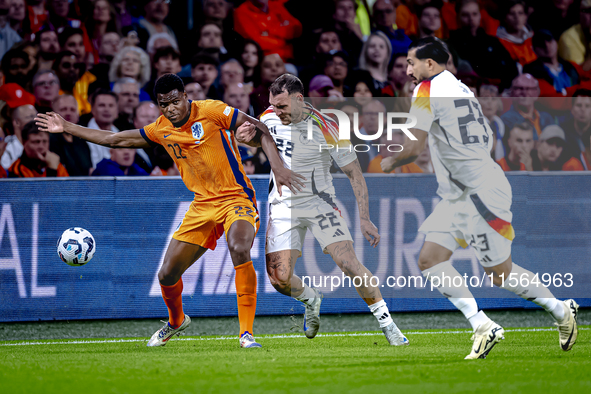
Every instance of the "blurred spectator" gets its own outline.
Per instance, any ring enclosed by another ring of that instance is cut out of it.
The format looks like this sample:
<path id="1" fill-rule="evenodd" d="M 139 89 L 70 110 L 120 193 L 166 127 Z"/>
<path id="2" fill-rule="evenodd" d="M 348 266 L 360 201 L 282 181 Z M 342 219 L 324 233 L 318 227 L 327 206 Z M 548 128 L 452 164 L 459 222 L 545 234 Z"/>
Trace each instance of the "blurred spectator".
<path id="1" fill-rule="evenodd" d="M 363 106 L 362 110 L 361 121 L 363 125 L 359 131 L 362 136 L 375 136 L 379 130 L 383 132 L 383 125 L 386 120 L 386 109 L 383 103 L 374 99 Z M 372 143 L 356 135 L 353 131 L 351 141 L 353 145 L 362 144 L 367 144 Z M 372 149 L 366 153 L 369 157 L 367 162 L 371 162 L 377 155 L 377 151 Z M 380 126 L 380 118 L 384 122 Z M 359 157 L 360 152 L 358 152 Z"/>
<path id="2" fill-rule="evenodd" d="M 351 81 L 348 85 L 353 87 L 353 96 L 356 103 L 361 107 L 371 102 L 373 97 L 379 97 L 379 91 L 374 86 L 373 79 L 371 75 L 368 71 L 362 70 L 357 70 L 352 72 L 350 81 Z"/>
<path id="3" fill-rule="evenodd" d="M 533 126 L 528 122 L 524 122 L 522 123 L 516 123 L 511 126 L 506 128 L 507 155 L 498 161 L 497 162 L 504 171 L 533 171 L 531 153 L 534 147 L 533 130 Z"/>
<path id="4" fill-rule="evenodd" d="M 112 123 L 120 130 L 126 130 L 133 129 L 133 115 L 135 108 L 139 105 L 140 87 L 137 81 L 132 78 L 123 78 L 114 84 L 112 91 L 118 96 L 118 109 L 119 117 Z"/>
<path id="5" fill-rule="evenodd" d="M 57 34 L 55 31 L 47 29 L 41 29 L 36 35 L 36 43 L 39 47 L 37 63 L 37 70 L 51 70 L 56 56 L 60 51 L 60 47 Z"/>
<path id="6" fill-rule="evenodd" d="M 244 38 L 234 31 L 234 22 L 231 11 L 234 6 L 225 0 L 203 0 L 203 15 L 205 23 L 214 23 L 221 27 L 222 33 L 222 40 L 226 49 L 230 54 L 235 55 L 239 53 L 244 46 Z"/>
<path id="7" fill-rule="evenodd" d="M 63 30 L 58 36 L 58 40 L 62 51 L 67 50 L 73 53 L 77 57 L 77 62 L 87 64 L 87 55 L 86 48 L 84 44 L 84 33 L 82 29 L 78 28 L 74 28 L 68 27 Z"/>
<path id="8" fill-rule="evenodd" d="M 5 151 L 7 144 L 6 139 L 6 135 L 3 128 L 1 126 L 0 129 L 0 157 L 1 159 Z M 6 170 L 3 166 L 4 165 L 0 165 L 0 179 L 3 178 L 7 178 L 8 174 Z"/>
<path id="9" fill-rule="evenodd" d="M 505 132 L 505 124 L 499 116 L 502 109 L 502 103 L 498 93 L 498 88 L 493 85 L 485 84 L 480 86 L 478 100 L 481 106 L 483 115 L 493 132 L 494 142 L 493 140 L 492 157 L 496 162 L 506 156 L 505 148 L 503 144 L 503 140 Z"/>
<path id="10" fill-rule="evenodd" d="M 396 13 L 395 22 L 398 28 L 403 29 L 406 35 L 414 37 L 419 36 L 419 15 L 421 15 L 422 8 L 426 6 L 429 3 L 434 3 L 435 7 L 440 5 L 431 0 L 408 0 L 405 5 L 404 2 L 396 6 Z M 444 34 L 441 28 L 440 28 L 434 32 L 434 35 L 439 38 L 444 38 Z M 455 29 L 455 12 L 453 16 L 454 21 L 454 25 L 451 29 Z"/>
<path id="11" fill-rule="evenodd" d="M 98 63 L 98 53 L 101 38 L 108 32 L 113 32 L 120 33 L 120 29 L 117 25 L 117 19 L 113 10 L 107 0 L 93 0 L 91 9 L 91 13 L 86 20 L 85 25 L 88 31 L 88 35 L 92 43 L 92 49 L 91 53 L 93 58 L 91 63 Z"/>
<path id="12" fill-rule="evenodd" d="M 109 75 L 110 65 L 119 49 L 121 39 L 118 33 L 114 32 L 106 32 L 100 39 L 98 51 L 98 63 L 93 66 L 90 72 L 97 77 L 97 80 L 89 86 L 89 94 L 91 94 L 99 88 L 110 89 Z"/>
<path id="13" fill-rule="evenodd" d="M 540 136 L 540 142 L 537 149 L 532 152 L 532 166 L 534 171 L 583 171 L 584 169 L 579 159 L 572 157 L 568 159 L 565 163 L 561 163 L 559 159 L 565 144 L 565 132 L 557 125 L 550 125 L 545 128 Z"/>
<path id="14" fill-rule="evenodd" d="M 319 33 L 317 41 L 316 49 L 316 53 L 324 54 L 328 53 L 332 51 L 342 51 L 342 45 L 340 39 L 336 31 L 330 30 L 324 30 Z"/>
<path id="15" fill-rule="evenodd" d="M 146 176 L 149 174 L 141 168 L 138 164 L 134 163 L 136 153 L 135 149 L 122 148 L 118 149 L 110 149 L 110 155 L 111 159 L 104 158 L 101 162 L 100 161 L 92 174 L 94 176 Z"/>
<path id="16" fill-rule="evenodd" d="M 293 59 L 293 48 L 289 41 L 300 36 L 302 32 L 302 24 L 296 19 L 285 9 L 284 1 L 280 0 L 246 0 L 243 4 L 236 8 L 234 13 L 235 31 L 246 39 L 251 39 L 257 42 L 261 47 L 265 55 L 274 54 L 278 54 L 283 60 L 288 61 Z"/>
<path id="17" fill-rule="evenodd" d="M 31 104 L 25 104 L 17 107 L 13 110 L 11 122 L 12 130 L 12 135 L 5 137 L 6 147 L 4 153 L 1 157 L 1 165 L 7 170 L 21 155 L 23 151 L 22 131 L 24 126 L 35 118 L 37 111 Z"/>
<path id="18" fill-rule="evenodd" d="M 221 27 L 217 23 L 209 22 L 202 26 L 199 32 L 199 38 L 197 42 L 197 46 L 202 50 L 209 50 L 213 52 L 217 53 L 221 61 L 227 59 L 228 52 L 224 45 L 222 38 L 222 31 Z"/>
<path id="19" fill-rule="evenodd" d="M 155 122 L 161 114 L 156 104 L 150 101 L 143 101 L 135 108 L 133 120 L 134 128 L 136 129 L 140 129 L 146 126 Z"/>
<path id="20" fill-rule="evenodd" d="M 155 100 L 153 96 L 153 90 L 157 79 L 161 77 L 162 75 L 170 73 L 177 74 L 181 72 L 180 55 L 174 47 L 170 46 L 166 46 L 157 49 L 153 57 L 152 65 L 156 73 L 153 73 L 151 80 L 144 86 L 144 90 L 149 94 L 151 98 Z"/>
<path id="21" fill-rule="evenodd" d="M 28 17 L 30 22 L 31 28 L 31 33 L 37 33 L 41 27 L 47 22 L 48 16 L 45 6 L 45 0 L 27 0 L 28 8 Z"/>
<path id="22" fill-rule="evenodd" d="M 155 54 L 158 49 L 165 47 L 173 47 L 178 53 L 179 49 L 175 40 L 171 36 L 166 33 L 158 33 L 153 35 L 152 35 L 148 41 L 146 50 L 152 61 Z"/>
<path id="23" fill-rule="evenodd" d="M 47 0 L 48 18 L 47 22 L 43 25 L 39 31 L 41 31 L 45 29 L 54 31 L 60 35 L 67 27 L 78 29 L 81 29 L 86 53 L 92 53 L 94 49 L 85 26 L 79 19 L 73 19 L 69 17 L 69 0 Z"/>
<path id="24" fill-rule="evenodd" d="M 558 56 L 558 45 L 555 39 L 548 30 L 541 30 L 534 35 L 534 49 L 538 55 L 538 59 L 524 67 L 524 72 L 528 73 L 537 78 L 540 85 L 540 97 L 571 96 L 576 90 L 580 88 L 579 84 L 583 82 L 584 73 L 581 67 L 574 63 L 564 60 Z M 565 100 L 553 100 L 550 102 L 559 105 L 560 109 L 566 110 L 570 109 L 570 103 Z"/>
<path id="25" fill-rule="evenodd" d="M 506 0 L 501 9 L 501 25 L 497 31 L 496 36 L 510 54 L 513 60 L 523 65 L 525 65 L 537 59 L 537 57 L 532 45 L 532 38 L 534 34 L 527 24 L 526 4 L 526 0 Z"/>
<path id="26" fill-rule="evenodd" d="M 572 0 L 535 0 L 535 10 L 529 17 L 529 23 L 535 31 L 548 28 L 554 37 L 560 37 L 562 33 L 579 22 L 579 2 Z"/>
<path id="27" fill-rule="evenodd" d="M 4 83 L 13 83 L 17 84 L 23 88 L 27 88 L 28 83 L 29 81 L 27 73 L 30 64 L 30 60 L 28 54 L 22 50 L 12 49 L 5 53 L 1 60 L 1 67 L 4 78 Z"/>
<path id="28" fill-rule="evenodd" d="M 196 82 L 191 82 L 185 85 L 185 91 L 187 94 L 189 100 L 205 100 L 206 96 L 200 84 Z"/>
<path id="29" fill-rule="evenodd" d="M 128 46 L 121 49 L 115 56 L 111 64 L 109 72 L 109 81 L 114 82 L 125 77 L 133 78 L 143 87 L 150 79 L 151 69 L 149 57 L 145 51 L 137 47 L 130 47 Z"/>
<path id="30" fill-rule="evenodd" d="M 372 33 L 364 45 L 359 60 L 359 67 L 360 69 L 369 71 L 373 79 L 373 87 L 377 90 L 381 90 L 387 86 L 388 74 L 388 66 L 392 53 L 392 48 L 389 40 L 384 33 L 378 31 L 373 33 Z"/>
<path id="31" fill-rule="evenodd" d="M 441 9 L 442 5 L 441 1 L 430 1 L 420 7 L 417 12 L 418 24 L 418 32 L 416 36 L 410 38 L 418 39 L 431 36 L 436 37 L 438 32 L 441 31 L 442 22 L 441 15 Z"/>
<path id="32" fill-rule="evenodd" d="M 85 140 L 67 133 L 50 134 L 50 150 L 55 153 L 60 157 L 60 161 L 64 166 L 70 176 L 89 176 L 92 165 L 89 147 Z M 77 124 L 79 119 L 79 113 L 77 101 L 72 95 L 64 94 L 56 98 L 53 102 L 53 110 L 61 116 L 67 121 Z"/>
<path id="33" fill-rule="evenodd" d="M 94 129 L 105 130 L 113 132 L 119 132 L 119 130 L 113 123 L 118 115 L 118 99 L 116 94 L 110 91 L 99 89 L 91 97 L 92 112 L 93 117 L 88 124 L 88 128 Z M 89 142 L 87 142 L 90 149 L 93 169 L 95 168 L 102 159 L 110 159 L 110 149 L 106 147 Z"/>
<path id="34" fill-rule="evenodd" d="M 456 5 L 460 28 L 450 33 L 449 43 L 457 52 L 459 57 L 469 62 L 475 72 L 481 77 L 497 80 L 503 89 L 508 86 L 508 81 L 510 81 L 518 75 L 518 70 L 515 62 L 509 53 L 496 37 L 489 35 L 480 26 L 481 17 L 482 17 L 478 0 L 460 0 Z"/>
<path id="35" fill-rule="evenodd" d="M 49 150 L 49 134 L 40 130 L 33 120 L 24 126 L 22 131 L 23 151 L 22 155 L 10 167 L 8 171 L 11 178 L 40 177 L 67 177 L 68 173 L 64 166 L 60 163 L 60 157 Z"/>
<path id="36" fill-rule="evenodd" d="M 126 28 L 132 25 L 134 19 L 130 11 L 130 6 L 128 5 L 126 0 L 110 0 L 110 4 L 111 3 L 114 10 L 114 14 L 116 18 L 115 20 L 116 26 L 122 29 Z"/>
<path id="37" fill-rule="evenodd" d="M 260 84 L 260 67 L 263 57 L 263 52 L 259 45 L 254 40 L 246 40 L 242 51 L 240 61 L 244 71 L 244 82 L 252 85 L 252 89 Z"/>
<path id="38" fill-rule="evenodd" d="M 342 93 L 334 89 L 334 85 L 332 81 L 328 76 L 324 75 L 317 75 L 311 80 L 308 91 L 308 96 L 310 97 L 312 105 L 317 108 L 326 107 L 326 104 L 331 100 L 323 100 L 323 98 L 336 98 L 335 102 L 342 101 L 343 97 Z"/>
<path id="39" fill-rule="evenodd" d="M 278 53 L 264 56 L 261 66 L 261 85 L 260 85 L 254 89 L 250 96 L 250 101 L 254 108 L 256 114 L 260 114 L 269 107 L 269 88 L 273 81 L 286 72 L 284 63 Z"/>
<path id="40" fill-rule="evenodd" d="M 392 60 L 389 65 L 388 80 L 388 85 L 382 91 L 383 96 L 399 97 L 404 86 L 410 79 L 406 72 L 407 70 L 407 53 L 399 53 L 392 56 Z"/>
<path id="41" fill-rule="evenodd" d="M 9 10 L 8 17 L 10 21 L 10 27 L 21 37 L 27 37 L 31 34 L 29 20 L 27 17 L 27 12 L 25 0 L 9 0 Z"/>
<path id="42" fill-rule="evenodd" d="M 250 104 L 250 100 L 249 95 L 243 83 L 231 83 L 226 87 L 223 100 L 224 102 L 233 107 L 238 109 L 244 113 L 253 117 L 255 117 L 259 114 L 255 114 L 252 105 Z"/>
<path id="43" fill-rule="evenodd" d="M 205 53 L 199 53 L 193 57 L 191 64 L 192 69 L 191 71 L 191 75 L 194 81 L 200 84 L 206 94 L 206 97 L 212 99 L 222 99 L 222 94 L 220 90 L 214 83 L 218 76 L 218 71 L 219 61 L 214 57 Z"/>
<path id="44" fill-rule="evenodd" d="M 450 1 L 444 2 L 441 10 L 443 26 L 442 29 L 442 35 L 436 34 L 437 38 L 446 38 L 448 33 L 459 28 L 458 8 L 461 8 L 465 2 L 465 0 L 456 0 L 454 1 Z M 485 33 L 492 36 L 496 35 L 497 30 L 500 25 L 499 21 L 491 16 L 485 8 L 487 7 L 481 9 L 480 27 L 484 29 Z M 488 6 L 495 5 L 495 1 L 489 0 L 481 0 L 480 2 Z"/>
<path id="45" fill-rule="evenodd" d="M 332 51 L 325 57 L 324 69 L 323 73 L 329 77 L 333 83 L 333 89 L 339 92 L 343 96 L 350 96 L 353 92 L 345 86 L 345 81 L 348 75 L 348 55 L 342 51 Z"/>
<path id="46" fill-rule="evenodd" d="M 515 124 L 520 124 L 526 122 L 530 123 L 533 128 L 533 139 L 537 140 L 543 129 L 547 126 L 555 123 L 553 117 L 546 112 L 538 111 L 534 106 L 539 96 L 540 91 L 538 81 L 529 74 L 523 74 L 513 80 L 511 87 L 511 95 L 513 102 L 510 110 L 501 116 L 505 126 L 505 130 L 509 130 L 513 128 Z"/>
<path id="47" fill-rule="evenodd" d="M 77 99 L 80 115 L 90 113 L 91 106 L 88 100 L 88 93 L 90 84 L 96 81 L 96 76 L 85 70 L 85 64 L 78 62 L 75 54 L 69 51 L 63 51 L 58 54 L 54 63 L 53 68 L 60 81 L 60 90 L 59 94 L 71 94 Z"/>
<path id="48" fill-rule="evenodd" d="M 377 0 L 373 6 L 373 13 L 376 32 L 377 31 L 384 33 L 389 40 L 391 45 L 391 52 L 396 53 L 407 52 L 411 42 L 411 39 L 404 33 L 404 29 L 394 29 L 396 18 L 396 10 L 393 4 L 390 0 Z"/>
<path id="49" fill-rule="evenodd" d="M 22 39 L 16 31 L 12 29 L 10 25 L 9 12 L 10 9 L 9 0 L 0 0 L 0 58 L 16 43 L 20 42 Z"/>
<path id="50" fill-rule="evenodd" d="M 357 5 L 354 0 L 335 0 L 335 12 L 333 15 L 333 19 L 334 27 L 330 25 L 330 28 L 335 30 L 339 36 L 339 40 L 342 46 L 339 50 L 344 50 L 350 54 L 351 58 L 358 59 L 362 49 L 364 40 L 365 38 L 360 27 L 355 21 Z"/>
<path id="51" fill-rule="evenodd" d="M 231 84 L 244 83 L 244 70 L 240 64 L 236 59 L 231 59 L 224 63 L 221 67 L 221 75 L 220 82 L 224 90 L 225 88 Z"/>
<path id="52" fill-rule="evenodd" d="M 19 43 L 14 45 L 14 48 L 24 51 L 29 57 L 29 66 L 26 71 L 30 81 L 32 76 L 37 70 L 37 57 L 38 49 L 37 45 L 33 42 L 29 41 L 22 41 Z"/>
<path id="53" fill-rule="evenodd" d="M 591 64 L 588 63 L 591 58 L 589 55 L 590 50 L 589 45 L 591 41 L 591 0 L 581 0 L 579 12 L 579 23 L 571 27 L 562 33 L 559 40 L 559 54 L 563 59 L 582 65 L 587 61 L 587 63 L 583 68 L 586 72 L 591 68 Z"/>
<path id="54" fill-rule="evenodd" d="M 572 101 L 572 106 L 571 110 L 572 118 L 562 123 L 561 126 L 565 133 L 565 144 L 561 159 L 562 162 L 566 162 L 569 157 L 579 158 L 586 170 L 591 170 L 591 162 L 585 153 L 590 150 L 591 128 L 591 91 L 582 89 L 574 93 Z"/>
<path id="55" fill-rule="evenodd" d="M 53 70 L 41 70 L 36 73 L 32 80 L 33 90 L 36 100 L 36 107 L 39 113 L 43 113 L 52 112 L 52 102 L 58 97 L 60 89 L 60 82 L 58 77 Z"/>
<path id="56" fill-rule="evenodd" d="M 155 34 L 164 32 L 169 34 L 175 41 L 175 47 L 178 47 L 178 42 L 172 28 L 164 24 L 164 21 L 168 15 L 169 11 L 169 4 L 164 0 L 148 0 L 145 4 L 144 9 L 145 13 L 145 17 L 140 19 L 139 25 L 146 30 L 150 36 Z"/>

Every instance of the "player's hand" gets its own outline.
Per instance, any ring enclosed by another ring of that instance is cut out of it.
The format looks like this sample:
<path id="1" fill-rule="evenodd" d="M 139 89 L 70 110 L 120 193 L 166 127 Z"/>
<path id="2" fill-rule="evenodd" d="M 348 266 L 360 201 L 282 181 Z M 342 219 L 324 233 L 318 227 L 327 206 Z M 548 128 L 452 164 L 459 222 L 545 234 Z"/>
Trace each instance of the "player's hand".
<path id="1" fill-rule="evenodd" d="M 371 246 L 375 248 L 379 244 L 380 240 L 380 236 L 377 228 L 370 220 L 366 219 L 361 219 L 361 227 L 362 233 Z"/>
<path id="2" fill-rule="evenodd" d="M 242 124 L 242 125 L 238 127 L 235 133 L 236 138 L 238 142 L 243 143 L 247 143 L 251 141 L 255 137 L 257 132 L 256 130 L 256 126 L 247 121 Z"/>
<path id="3" fill-rule="evenodd" d="M 382 159 L 381 163 L 380 163 L 382 171 L 386 173 L 388 173 L 392 172 L 395 168 L 395 160 L 396 156 L 394 155 L 395 156 L 390 156 Z"/>
<path id="4" fill-rule="evenodd" d="M 36 118 L 34 119 L 37 125 L 41 131 L 52 133 L 60 133 L 64 132 L 65 120 L 58 114 L 54 112 L 50 112 L 46 114 L 38 113 Z"/>
<path id="5" fill-rule="evenodd" d="M 277 170 L 273 169 L 275 180 L 277 184 L 277 188 L 281 197 L 282 195 L 282 186 L 288 187 L 294 195 L 297 195 L 297 191 L 301 191 L 305 186 L 302 181 L 306 180 L 303 176 L 288 169 L 284 167 Z"/>
<path id="6" fill-rule="evenodd" d="M 46 163 L 47 167 L 54 170 L 57 170 L 60 163 L 60 157 L 55 153 L 48 150 L 45 154 L 41 154 L 40 152 L 37 152 L 38 159 Z"/>

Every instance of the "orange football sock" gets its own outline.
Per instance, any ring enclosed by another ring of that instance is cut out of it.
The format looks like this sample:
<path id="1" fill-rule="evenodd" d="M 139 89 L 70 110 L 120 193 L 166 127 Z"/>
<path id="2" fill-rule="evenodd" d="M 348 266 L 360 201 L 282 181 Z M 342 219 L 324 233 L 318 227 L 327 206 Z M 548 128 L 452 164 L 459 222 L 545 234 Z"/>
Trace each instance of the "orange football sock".
<path id="1" fill-rule="evenodd" d="M 161 284 L 161 289 L 163 298 L 169 312 L 169 321 L 170 325 L 174 328 L 178 328 L 182 324 L 184 320 L 184 315 L 182 303 L 182 298 L 183 282 L 181 278 L 177 283 L 171 286 L 165 286 Z"/>
<path id="2" fill-rule="evenodd" d="M 256 273 L 254 269 L 252 261 L 246 263 L 235 267 L 236 272 L 235 281 L 237 296 L 238 314 L 240 325 L 240 336 L 246 331 L 253 335 L 253 325 L 256 309 L 256 298 L 257 280 Z"/>

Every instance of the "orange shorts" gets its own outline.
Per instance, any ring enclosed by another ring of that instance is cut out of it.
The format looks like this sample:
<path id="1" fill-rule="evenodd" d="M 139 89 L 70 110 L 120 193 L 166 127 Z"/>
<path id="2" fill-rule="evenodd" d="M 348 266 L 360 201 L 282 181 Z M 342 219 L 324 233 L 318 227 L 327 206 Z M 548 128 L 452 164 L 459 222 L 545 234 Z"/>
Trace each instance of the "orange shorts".
<path id="1" fill-rule="evenodd" d="M 211 202 L 199 202 L 193 201 L 178 228 L 173 235 L 174 239 L 185 242 L 202 246 L 209 249 L 214 250 L 217 244 L 217 240 L 221 237 L 224 232 L 227 234 L 232 224 L 238 220 L 244 220 L 252 224 L 255 230 L 255 235 L 259 228 L 260 222 L 258 213 L 255 204 L 248 198 L 237 196 L 227 198 Z"/>

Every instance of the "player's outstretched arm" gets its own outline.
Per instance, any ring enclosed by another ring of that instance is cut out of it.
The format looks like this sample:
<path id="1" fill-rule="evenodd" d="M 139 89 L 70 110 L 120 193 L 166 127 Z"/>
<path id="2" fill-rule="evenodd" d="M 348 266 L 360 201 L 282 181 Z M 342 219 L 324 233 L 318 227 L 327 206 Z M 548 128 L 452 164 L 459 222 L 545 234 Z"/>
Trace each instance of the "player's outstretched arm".
<path id="1" fill-rule="evenodd" d="M 142 136 L 139 130 L 129 130 L 116 133 L 104 130 L 91 129 L 74 124 L 65 120 L 57 113 L 51 112 L 46 114 L 39 113 L 35 119 L 36 123 L 40 130 L 52 133 L 60 133 L 65 132 L 75 136 L 100 145 L 112 148 L 146 148 L 150 146 L 146 140 Z"/>
<path id="2" fill-rule="evenodd" d="M 297 194 L 297 191 L 301 191 L 304 186 L 302 180 L 306 180 L 303 176 L 285 168 L 283 161 L 280 156 L 272 136 L 270 134 L 266 125 L 258 120 L 247 115 L 240 111 L 236 121 L 236 127 L 239 128 L 247 122 L 254 126 L 257 134 L 251 139 L 255 144 L 259 142 L 268 159 L 275 178 L 280 197 L 282 193 L 281 190 L 282 186 L 288 187 L 292 193 Z M 246 135 L 246 141 L 253 132 L 252 131 Z M 237 140 L 241 142 L 237 134 L 236 132 Z"/>
<path id="3" fill-rule="evenodd" d="M 380 236 L 377 227 L 371 222 L 369 214 L 368 189 L 358 159 L 355 160 L 340 169 L 348 176 L 356 198 L 358 205 L 362 233 L 366 239 L 370 242 L 371 246 L 376 247 L 380 240 Z"/>
<path id="4" fill-rule="evenodd" d="M 407 139 L 403 146 L 403 150 L 396 155 L 385 158 L 381 161 L 381 168 L 386 173 L 390 173 L 397 167 L 414 162 L 425 148 L 428 135 L 428 133 L 422 130 L 416 129 L 411 129 L 411 133 L 418 139 L 414 140 Z"/>

